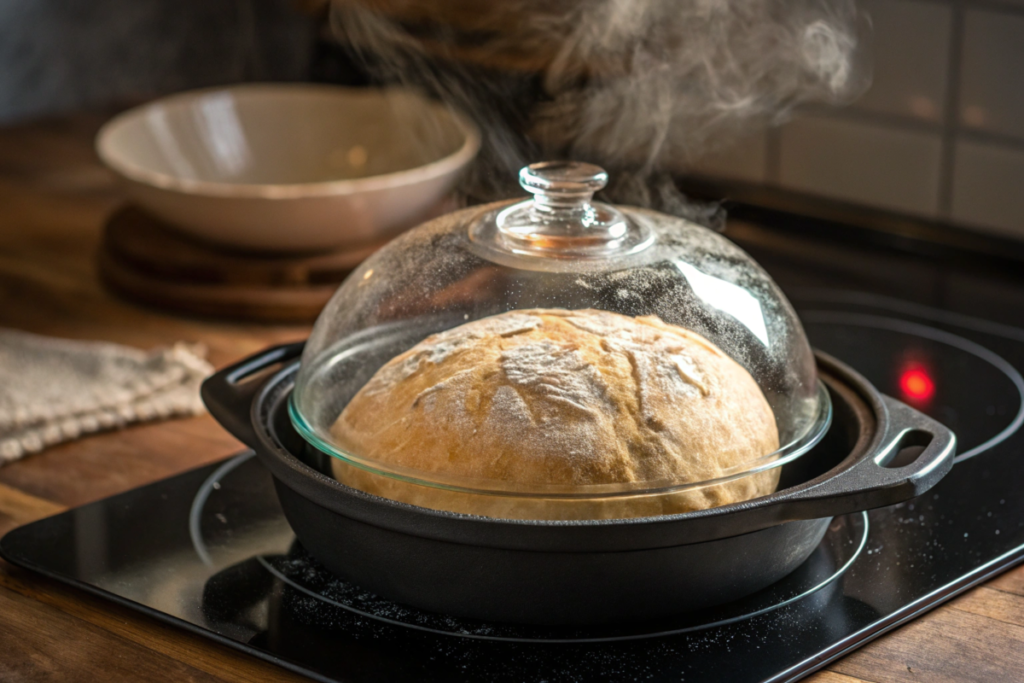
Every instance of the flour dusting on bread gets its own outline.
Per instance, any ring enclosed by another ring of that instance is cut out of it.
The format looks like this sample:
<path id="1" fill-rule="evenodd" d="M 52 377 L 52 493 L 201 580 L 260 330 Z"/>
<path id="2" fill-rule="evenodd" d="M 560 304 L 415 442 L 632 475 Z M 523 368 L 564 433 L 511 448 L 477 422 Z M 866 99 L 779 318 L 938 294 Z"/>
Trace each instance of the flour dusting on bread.
<path id="1" fill-rule="evenodd" d="M 587 488 L 596 485 L 665 486 L 712 480 L 778 449 L 778 433 L 771 409 L 751 374 L 702 336 L 652 317 L 634 318 L 597 310 L 532 309 L 512 312 L 473 321 L 425 339 L 381 368 L 347 405 L 331 430 L 340 447 L 384 468 L 421 474 L 440 483 L 467 481 L 512 492 L 534 493 L 550 486 Z M 771 471 L 708 487 L 612 502 L 505 499 L 497 503 L 480 496 L 413 484 L 337 464 L 336 477 L 360 489 L 428 507 L 483 514 L 532 518 L 574 518 L 641 515 L 653 510 L 681 512 L 751 498 L 774 490 L 779 473 Z"/>

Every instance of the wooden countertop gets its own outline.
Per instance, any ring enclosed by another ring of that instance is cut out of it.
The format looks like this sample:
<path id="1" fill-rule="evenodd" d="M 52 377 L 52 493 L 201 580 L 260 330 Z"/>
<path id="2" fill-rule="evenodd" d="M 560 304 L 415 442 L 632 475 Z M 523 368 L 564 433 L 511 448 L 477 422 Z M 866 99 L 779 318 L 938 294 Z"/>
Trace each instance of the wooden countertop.
<path id="1" fill-rule="evenodd" d="M 103 219 L 122 201 L 109 175 L 96 162 L 90 142 L 102 118 L 81 116 L 62 120 L 0 129 L 0 325 L 63 337 L 107 340 L 148 348 L 178 340 L 201 341 L 209 347 L 211 361 L 218 367 L 274 343 L 304 338 L 306 327 L 238 325 L 172 316 L 120 301 L 100 287 L 93 262 Z M 299 681 L 301 677 L 233 650 L 0 562 L 0 680 L 207 681 Z M 108 496 L 229 455 L 242 447 L 208 416 L 132 427 L 64 444 L 0 468 L 0 532 L 73 506 Z M 882 637 L 807 679 L 814 683 L 1024 681 L 1024 570 L 1023 566 Z"/>

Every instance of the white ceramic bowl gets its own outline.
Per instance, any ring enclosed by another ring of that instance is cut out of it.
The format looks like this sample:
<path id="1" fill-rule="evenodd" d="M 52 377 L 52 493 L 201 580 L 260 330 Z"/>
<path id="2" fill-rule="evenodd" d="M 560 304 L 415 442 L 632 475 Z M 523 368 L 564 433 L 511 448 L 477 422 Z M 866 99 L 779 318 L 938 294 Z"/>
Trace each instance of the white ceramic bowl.
<path id="1" fill-rule="evenodd" d="M 125 112 L 108 122 L 99 132 L 95 146 L 102 161 L 123 181 L 131 201 L 170 224 L 201 239 L 245 249 L 287 251 L 335 249 L 384 240 L 428 217 L 452 188 L 460 171 L 473 159 L 479 147 L 479 133 L 469 121 L 440 104 L 403 89 L 358 89 L 302 84 L 269 84 L 210 89 L 171 96 Z"/>

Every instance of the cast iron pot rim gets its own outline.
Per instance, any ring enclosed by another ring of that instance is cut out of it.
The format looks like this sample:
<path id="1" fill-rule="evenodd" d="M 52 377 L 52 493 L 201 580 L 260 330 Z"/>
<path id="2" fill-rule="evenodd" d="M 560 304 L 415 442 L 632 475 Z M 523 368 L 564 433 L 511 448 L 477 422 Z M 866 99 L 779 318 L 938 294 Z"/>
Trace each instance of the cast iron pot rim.
<path id="1" fill-rule="evenodd" d="M 485 517 L 423 508 L 383 498 L 350 488 L 309 466 L 281 445 L 269 423 L 270 414 L 284 407 L 299 362 L 290 363 L 267 380 L 252 403 L 250 417 L 261 447 L 255 450 L 280 483 L 332 513 L 343 515 L 377 527 L 451 543 L 548 552 L 609 552 L 632 551 L 689 544 L 750 533 L 785 522 L 825 518 L 834 514 L 800 514 L 777 506 L 778 499 L 819 486 L 878 448 L 887 434 L 888 410 L 878 391 L 858 373 L 825 354 L 817 352 L 818 364 L 825 378 L 853 392 L 875 417 L 875 428 L 869 437 L 862 432 L 854 447 L 840 463 L 819 477 L 764 497 L 694 512 L 642 518 L 586 520 L 520 520 Z M 716 520 L 725 520 L 744 515 L 744 527 L 737 529 L 730 523 L 722 534 L 712 528 Z"/>

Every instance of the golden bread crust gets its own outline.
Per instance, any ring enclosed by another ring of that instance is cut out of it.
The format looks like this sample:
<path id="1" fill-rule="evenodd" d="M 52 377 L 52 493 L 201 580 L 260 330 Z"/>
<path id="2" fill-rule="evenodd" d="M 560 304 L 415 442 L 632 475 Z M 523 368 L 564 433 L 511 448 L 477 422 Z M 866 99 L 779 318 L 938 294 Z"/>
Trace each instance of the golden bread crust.
<path id="1" fill-rule="evenodd" d="M 757 384 L 746 370 L 702 336 L 651 317 L 634 318 L 597 310 L 532 309 L 514 311 L 477 320 L 432 336 L 385 364 L 351 400 L 331 429 L 338 447 L 385 467 L 485 490 L 501 486 L 507 495 L 481 495 L 416 484 L 372 473 L 334 458 L 334 474 L 340 481 L 363 491 L 429 508 L 508 518 L 543 519 L 621 518 L 686 512 L 757 497 L 772 492 L 779 481 L 777 468 L 713 486 L 659 494 L 581 498 L 540 497 L 532 494 L 540 487 L 557 487 L 560 492 L 584 493 L 593 485 L 630 484 L 641 490 L 717 479 L 779 448 L 774 414 Z"/>

